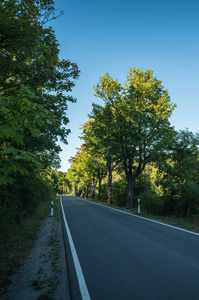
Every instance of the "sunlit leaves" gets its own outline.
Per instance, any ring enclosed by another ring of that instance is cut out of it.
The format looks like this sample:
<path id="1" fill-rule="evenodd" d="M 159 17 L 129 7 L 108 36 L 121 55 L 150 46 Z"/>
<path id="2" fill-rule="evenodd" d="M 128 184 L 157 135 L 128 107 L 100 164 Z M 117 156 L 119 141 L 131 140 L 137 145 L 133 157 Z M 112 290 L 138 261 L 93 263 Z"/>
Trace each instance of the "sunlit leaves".
<path id="1" fill-rule="evenodd" d="M 90 116 L 91 122 L 84 125 L 83 137 L 87 145 L 93 143 L 96 150 L 101 151 L 104 158 L 110 158 L 121 163 L 126 174 L 130 189 L 128 192 L 132 201 L 133 190 L 133 181 L 141 174 L 144 169 L 146 164 L 154 159 L 155 153 L 161 149 L 172 130 L 168 120 L 175 106 L 170 100 L 168 93 L 164 88 L 161 81 L 156 79 L 153 75 L 153 71 L 133 68 L 129 70 L 124 87 L 114 79 L 107 73 L 101 77 L 98 84 L 94 87 L 95 95 L 104 101 L 104 106 L 93 105 L 93 110 Z"/>
<path id="2" fill-rule="evenodd" d="M 60 61 L 58 56 L 59 52 L 59 45 L 52 28 L 45 25 L 55 16 L 54 2 L 50 0 L 40 1 L 14 1 L 1 1 L 0 6 L 0 50 L 1 54 L 0 59 L 0 133 L 0 151 L 1 161 L 0 172 L 9 172 L 10 176 L 16 176 L 17 172 L 22 172 L 26 169 L 41 167 L 41 162 L 44 167 L 51 165 L 57 165 L 58 159 L 58 154 L 61 150 L 57 144 L 58 138 L 66 144 L 69 130 L 66 126 L 68 124 L 67 111 L 67 101 L 77 101 L 71 95 L 67 95 L 66 92 L 71 92 L 74 85 L 73 80 L 78 78 L 79 72 L 77 65 L 67 60 Z"/>

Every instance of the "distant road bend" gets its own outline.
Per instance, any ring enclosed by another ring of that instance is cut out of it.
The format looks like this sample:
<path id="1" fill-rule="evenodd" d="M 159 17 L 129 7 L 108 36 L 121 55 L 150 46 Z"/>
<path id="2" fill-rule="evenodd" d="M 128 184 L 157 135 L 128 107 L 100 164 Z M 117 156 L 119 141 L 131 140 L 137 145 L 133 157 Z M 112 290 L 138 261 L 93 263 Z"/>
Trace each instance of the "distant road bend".
<path id="1" fill-rule="evenodd" d="M 135 216 L 78 198 L 69 196 L 61 196 L 60 202 L 63 215 L 63 226 L 69 275 L 71 299 L 96 300 L 163 300 L 184 300 L 199 299 L 199 234 L 192 233 Z"/>

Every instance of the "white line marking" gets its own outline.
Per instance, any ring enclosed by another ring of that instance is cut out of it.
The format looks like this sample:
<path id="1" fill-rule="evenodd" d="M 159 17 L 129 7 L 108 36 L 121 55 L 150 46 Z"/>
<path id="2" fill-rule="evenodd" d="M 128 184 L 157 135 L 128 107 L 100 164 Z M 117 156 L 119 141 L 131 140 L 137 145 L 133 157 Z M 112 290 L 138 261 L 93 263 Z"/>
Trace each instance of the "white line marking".
<path id="1" fill-rule="evenodd" d="M 65 226 L 67 233 L 71 251 L 73 259 L 76 272 L 79 285 L 80 291 L 82 298 L 82 300 L 90 300 L 90 297 L 85 280 L 83 274 L 79 260 L 77 254 L 72 237 L 70 231 L 65 215 L 63 208 L 63 206 L 61 197 L 60 195 L 60 200 L 62 212 L 63 217 Z"/>
<path id="2" fill-rule="evenodd" d="M 87 202 L 91 203 L 111 209 L 116 211 L 119 212 L 130 215 L 134 217 L 135 217 L 149 221 L 155 223 L 165 226 L 175 229 L 188 233 L 199 236 L 199 233 L 198 233 L 184 229 L 174 226 L 161 222 L 151 219 L 149 219 L 145 217 L 140 216 L 127 212 L 114 208 L 101 204 L 87 200 L 81 198 L 75 197 L 83 201 L 87 201 Z"/>

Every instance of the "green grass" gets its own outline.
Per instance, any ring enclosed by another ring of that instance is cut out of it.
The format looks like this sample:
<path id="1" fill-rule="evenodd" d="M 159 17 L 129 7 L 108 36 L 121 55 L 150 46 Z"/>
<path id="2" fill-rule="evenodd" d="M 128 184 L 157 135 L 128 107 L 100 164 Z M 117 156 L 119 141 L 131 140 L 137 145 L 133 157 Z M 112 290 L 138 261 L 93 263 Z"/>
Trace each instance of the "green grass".
<path id="1" fill-rule="evenodd" d="M 35 277 L 31 278 L 31 283 L 35 290 L 42 290 L 41 299 L 51 299 L 53 298 L 48 298 L 48 295 L 50 297 L 55 294 L 57 287 L 59 283 L 58 278 L 59 267 L 58 264 L 60 256 L 60 244 L 58 234 L 58 222 L 60 222 L 59 213 L 59 201 L 54 201 L 54 211 L 53 216 L 54 220 L 50 235 L 48 238 L 46 242 L 48 246 L 50 246 L 49 258 L 48 259 L 50 258 L 52 268 L 53 272 L 53 275 L 44 278 L 43 271 L 46 271 L 45 268 L 40 267 Z"/>
<path id="2" fill-rule="evenodd" d="M 199 216 L 193 216 L 181 218 L 174 216 L 160 216 L 144 213 L 142 213 L 141 216 L 154 219 L 158 221 L 166 223 L 170 225 L 178 227 L 184 229 L 192 231 L 197 232 L 199 233 Z"/>
<path id="3" fill-rule="evenodd" d="M 142 206 L 141 208 L 141 212 L 139 215 L 144 217 L 149 218 L 174 226 L 199 233 L 199 215 L 181 218 L 179 218 L 175 216 L 161 216 L 153 214 L 149 214 L 145 212 L 142 212 Z M 110 205 L 106 203 L 103 201 L 95 200 L 88 198 L 87 200 L 107 206 L 120 210 L 125 211 L 127 211 L 125 207 L 118 207 L 114 202 Z M 138 214 L 137 211 L 138 210 L 134 208 L 129 210 L 128 211 L 128 212 L 134 214 Z"/>
<path id="4" fill-rule="evenodd" d="M 0 290 L 2 291 L 10 285 L 11 281 L 11 275 L 19 268 L 22 263 L 23 259 L 28 255 L 30 250 L 33 245 L 36 238 L 42 222 L 46 216 L 50 213 L 50 205 L 47 201 L 43 203 L 41 203 L 33 215 L 25 220 L 19 225 L 14 226 L 4 242 L 0 244 Z"/>
<path id="5" fill-rule="evenodd" d="M 35 288 L 33 289 L 40 290 L 44 287 L 45 287 L 47 280 L 46 278 L 45 280 L 41 279 L 41 278 L 39 275 L 38 277 L 34 279 L 33 277 L 32 280 L 32 286 Z"/>

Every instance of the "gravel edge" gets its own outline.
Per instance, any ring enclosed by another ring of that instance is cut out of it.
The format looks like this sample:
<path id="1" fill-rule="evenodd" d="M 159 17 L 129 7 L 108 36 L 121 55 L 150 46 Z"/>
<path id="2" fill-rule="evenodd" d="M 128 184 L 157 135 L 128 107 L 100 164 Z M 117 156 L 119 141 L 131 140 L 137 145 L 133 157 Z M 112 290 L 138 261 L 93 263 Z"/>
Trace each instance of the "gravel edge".
<path id="1" fill-rule="evenodd" d="M 70 294 L 66 261 L 65 249 L 62 230 L 62 223 L 59 217 L 54 217 L 48 216 L 43 222 L 39 231 L 37 240 L 24 261 L 23 266 L 13 275 L 11 284 L 8 292 L 0 297 L 3 300 L 36 300 L 43 295 L 43 296 L 48 295 L 54 300 L 70 300 Z"/>

